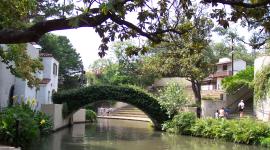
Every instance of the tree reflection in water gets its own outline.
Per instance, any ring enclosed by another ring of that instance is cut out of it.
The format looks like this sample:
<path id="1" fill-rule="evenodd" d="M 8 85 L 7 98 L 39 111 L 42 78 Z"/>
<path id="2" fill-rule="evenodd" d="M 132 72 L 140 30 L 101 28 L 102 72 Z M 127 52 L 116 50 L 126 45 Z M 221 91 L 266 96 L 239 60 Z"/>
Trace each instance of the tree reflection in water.
<path id="1" fill-rule="evenodd" d="M 155 131 L 150 127 L 149 123 L 145 122 L 123 120 L 105 119 L 99 119 L 97 123 L 93 124 L 76 124 L 71 128 L 67 128 L 59 131 L 45 138 L 35 142 L 29 150 L 95 150 L 218 150 L 262 150 L 266 150 L 266 148 L 247 145 L 243 145 L 226 142 L 219 140 L 208 139 L 191 137 L 189 136 L 183 136 L 171 134 Z"/>

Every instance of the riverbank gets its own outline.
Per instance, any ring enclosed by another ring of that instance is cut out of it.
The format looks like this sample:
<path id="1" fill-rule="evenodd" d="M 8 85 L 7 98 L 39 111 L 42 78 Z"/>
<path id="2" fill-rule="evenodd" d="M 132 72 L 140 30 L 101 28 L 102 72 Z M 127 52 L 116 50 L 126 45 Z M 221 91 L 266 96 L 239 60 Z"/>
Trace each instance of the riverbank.
<path id="1" fill-rule="evenodd" d="M 188 135 L 197 137 L 201 137 L 213 139 L 221 139 L 230 142 L 245 144 L 252 145 L 261 145 L 266 147 L 270 147 L 270 125 L 266 123 L 247 118 L 248 119 L 238 119 L 234 120 L 220 119 L 209 118 L 201 119 L 196 118 L 195 113 L 181 113 L 175 116 L 171 121 L 166 122 L 163 126 L 163 130 L 169 132 L 178 133 L 184 135 Z"/>

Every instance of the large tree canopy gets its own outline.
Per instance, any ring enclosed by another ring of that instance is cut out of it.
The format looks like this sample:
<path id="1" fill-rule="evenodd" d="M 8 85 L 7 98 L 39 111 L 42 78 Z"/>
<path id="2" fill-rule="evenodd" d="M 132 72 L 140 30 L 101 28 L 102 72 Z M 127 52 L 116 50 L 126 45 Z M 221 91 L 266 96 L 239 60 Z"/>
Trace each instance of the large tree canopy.
<path id="1" fill-rule="evenodd" d="M 152 72 L 155 72 L 164 76 L 171 76 L 184 77 L 192 83 L 192 88 L 197 105 L 200 104 L 201 98 L 201 84 L 202 80 L 210 74 L 213 70 L 213 65 L 214 57 L 213 53 L 209 47 L 210 39 L 211 35 L 210 32 L 213 27 L 212 21 L 205 17 L 202 13 L 201 9 L 197 9 L 196 19 L 191 21 L 185 16 L 180 16 L 182 25 L 193 26 L 193 29 L 186 33 L 180 36 L 176 34 L 170 34 L 165 37 L 170 42 L 163 42 L 155 47 L 153 47 L 153 51 L 149 58 L 145 60 L 144 66 L 145 70 L 152 70 Z"/>
<path id="2" fill-rule="evenodd" d="M 152 84 L 157 76 L 157 75 L 150 71 L 142 70 L 142 66 L 144 58 L 144 56 L 142 55 L 130 56 L 130 54 L 128 54 L 129 49 L 137 49 L 136 45 L 131 42 L 133 41 L 127 41 L 123 42 L 115 42 L 112 46 L 111 50 L 113 51 L 115 55 L 115 59 L 100 59 L 95 61 L 89 68 L 91 70 L 87 74 L 88 83 L 91 85 L 95 84 L 114 85 L 130 84 L 143 87 L 147 86 Z"/>
<path id="3" fill-rule="evenodd" d="M 0 35 L 0 43 L 22 43 L 36 41 L 44 34 L 51 31 L 76 28 L 81 27 L 93 27 L 102 39 L 102 42 L 100 55 L 103 56 L 108 48 L 106 45 L 109 41 L 114 41 L 115 38 L 126 39 L 131 37 L 142 36 L 146 37 L 154 42 L 158 42 L 162 41 L 163 34 L 167 32 L 172 32 L 180 35 L 189 30 L 190 28 L 179 27 L 179 13 L 192 18 L 193 12 L 193 6 L 196 2 L 200 2 L 212 8 L 211 17 L 216 19 L 223 27 L 228 27 L 230 21 L 235 22 L 241 20 L 242 25 L 247 25 L 252 28 L 263 27 L 261 30 L 270 31 L 269 11 L 270 3 L 268 0 L 202 0 L 198 1 L 184 0 L 109 0 L 105 1 L 97 0 L 82 0 L 78 2 L 73 0 L 65 0 L 61 2 L 58 0 L 26 0 L 22 1 L 12 0 L 7 1 L 1 1 L 0 8 L 1 12 Z M 231 7 L 233 9 L 227 9 L 224 7 L 212 7 L 208 4 L 215 6 L 219 4 L 223 4 Z M 130 19 L 131 15 L 134 19 Z"/>
<path id="4" fill-rule="evenodd" d="M 185 16 L 189 19 L 194 20 L 194 5 L 198 5 L 198 2 L 208 7 L 211 12 L 209 17 L 214 18 L 221 25 L 226 28 L 228 27 L 230 22 L 236 22 L 241 21 L 241 25 L 249 27 L 251 29 L 255 29 L 259 32 L 252 41 L 252 47 L 257 48 L 265 43 L 269 36 L 270 28 L 270 14 L 269 10 L 270 4 L 270 0 L 199 0 L 195 1 L 189 0 L 77 0 L 0 0 L 0 44 L 7 44 L 36 42 L 46 33 L 51 31 L 77 28 L 82 27 L 93 27 L 102 39 L 99 55 L 103 57 L 108 49 L 107 43 L 116 39 L 124 40 L 135 37 L 142 36 L 148 38 L 151 42 L 159 43 L 166 40 L 166 34 L 169 33 L 180 36 L 193 29 L 193 26 L 186 26 L 181 24 L 181 16 Z M 134 49 L 136 54 L 139 50 L 143 52 L 147 49 L 144 48 L 140 49 Z M 30 70 L 29 77 L 21 76 L 28 80 L 32 78 Z M 40 68 L 32 67 L 33 73 Z M 219 5 L 229 6 L 227 7 L 215 7 Z M 11 68 L 15 71 L 18 66 Z M 11 59 L 7 62 L 15 61 Z M 3 53 L 0 57 L 3 58 Z M 229 7 L 232 9 L 227 9 Z"/>
<path id="5" fill-rule="evenodd" d="M 57 59 L 60 65 L 59 66 L 59 76 L 60 76 L 62 80 L 59 84 L 60 89 L 66 89 L 75 88 L 80 86 L 80 78 L 84 70 L 83 71 L 83 66 L 82 61 L 80 56 L 73 47 L 68 38 L 64 36 L 59 36 L 52 34 L 46 34 L 46 35 L 42 37 L 38 43 L 42 48 L 41 52 L 45 53 L 49 53 L 53 55 L 55 59 Z"/>

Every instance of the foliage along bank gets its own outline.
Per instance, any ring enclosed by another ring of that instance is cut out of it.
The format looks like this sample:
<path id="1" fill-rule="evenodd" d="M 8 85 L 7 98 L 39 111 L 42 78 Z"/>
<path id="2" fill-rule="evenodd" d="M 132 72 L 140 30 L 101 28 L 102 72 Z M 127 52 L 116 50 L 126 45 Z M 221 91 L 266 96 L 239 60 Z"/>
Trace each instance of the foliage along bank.
<path id="1" fill-rule="evenodd" d="M 86 114 L 85 118 L 86 116 L 86 121 L 93 122 L 95 122 L 97 120 L 97 116 L 95 112 L 93 110 L 87 109 L 86 110 Z"/>
<path id="2" fill-rule="evenodd" d="M 187 135 L 215 139 L 221 139 L 227 141 L 238 143 L 249 144 L 262 145 L 270 148 L 270 128 L 269 124 L 268 124 L 251 119 L 230 120 L 209 118 L 201 119 L 196 118 L 195 114 L 190 112 L 184 112 L 177 115 L 171 120 L 163 124 L 163 130 L 174 133 L 178 133 L 183 135 Z"/>
<path id="3" fill-rule="evenodd" d="M 260 101 L 266 99 L 269 94 L 270 90 L 269 91 L 270 87 L 270 82 L 269 78 L 270 74 L 270 66 L 268 65 L 264 67 L 263 66 L 262 70 L 258 71 L 255 76 L 254 83 L 254 89 L 255 99 L 256 101 Z"/>
<path id="4" fill-rule="evenodd" d="M 32 100 L 25 103 L 22 100 L 21 104 L 17 103 L 13 106 L 6 108 L 1 112 L 0 113 L 0 144 L 18 146 L 24 148 L 30 145 L 32 141 L 36 139 L 41 136 L 48 135 L 52 130 L 53 125 L 51 120 L 50 117 L 41 112 L 32 109 L 35 102 L 36 101 Z"/>
<path id="5" fill-rule="evenodd" d="M 248 67 L 244 70 L 240 71 L 235 75 L 233 76 L 225 77 L 222 81 L 222 86 L 228 93 L 232 93 L 236 91 L 240 88 L 244 86 L 250 88 L 248 89 L 253 90 L 254 71 L 254 67 Z"/>

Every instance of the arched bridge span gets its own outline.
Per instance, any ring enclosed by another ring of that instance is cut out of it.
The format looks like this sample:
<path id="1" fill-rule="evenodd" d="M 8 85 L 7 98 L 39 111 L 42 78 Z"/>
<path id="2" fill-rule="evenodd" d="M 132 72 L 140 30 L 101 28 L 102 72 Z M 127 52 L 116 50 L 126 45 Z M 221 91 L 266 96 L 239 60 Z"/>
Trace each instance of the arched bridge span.
<path id="1" fill-rule="evenodd" d="M 61 92 L 54 94 L 53 99 L 54 103 L 59 104 L 66 104 L 68 113 L 70 114 L 76 111 L 86 105 L 92 103 L 99 101 L 109 100 L 113 100 L 127 103 L 132 105 L 138 108 L 144 112 L 152 121 L 156 129 L 161 129 L 161 124 L 168 120 L 169 118 L 164 109 L 162 109 L 160 105 L 156 99 L 152 96 L 141 90 L 132 87 L 122 86 L 91 86 L 87 87 Z"/>

